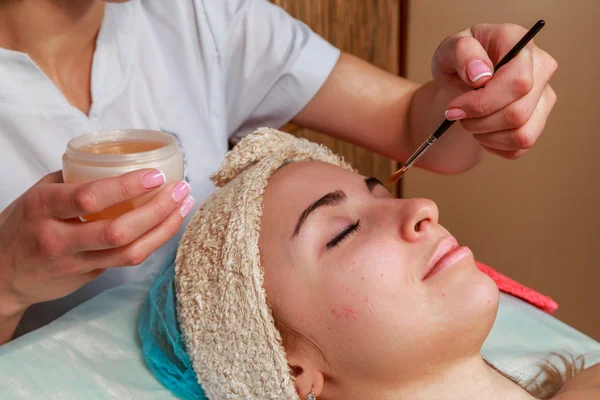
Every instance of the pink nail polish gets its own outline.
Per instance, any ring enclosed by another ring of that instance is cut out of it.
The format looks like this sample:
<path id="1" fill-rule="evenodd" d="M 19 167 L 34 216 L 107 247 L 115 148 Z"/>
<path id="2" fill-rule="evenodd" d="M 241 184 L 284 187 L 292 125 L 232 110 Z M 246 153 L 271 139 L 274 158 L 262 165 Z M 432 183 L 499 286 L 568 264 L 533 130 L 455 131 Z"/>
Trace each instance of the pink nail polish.
<path id="1" fill-rule="evenodd" d="M 188 196 L 190 192 L 190 187 L 188 183 L 184 181 L 180 181 L 172 190 L 171 193 L 173 198 L 175 202 L 179 202 Z"/>
<path id="2" fill-rule="evenodd" d="M 161 186 L 165 183 L 166 179 L 164 173 L 159 170 L 155 170 L 150 172 L 143 176 L 142 181 L 144 188 L 149 189 L 155 188 Z"/>
<path id="3" fill-rule="evenodd" d="M 182 218 L 185 218 L 189 213 L 192 209 L 195 203 L 195 199 L 191 196 L 188 196 L 185 200 L 180 208 L 180 214 Z"/>
<path id="4" fill-rule="evenodd" d="M 491 76 L 492 72 L 489 66 L 484 62 L 480 60 L 472 60 L 467 66 L 467 74 L 469 78 L 473 83 L 480 79 L 487 76 Z"/>
<path id="5" fill-rule="evenodd" d="M 465 111 L 459 108 L 452 108 L 445 111 L 445 116 L 447 120 L 454 121 L 459 120 L 464 118 L 467 116 Z"/>

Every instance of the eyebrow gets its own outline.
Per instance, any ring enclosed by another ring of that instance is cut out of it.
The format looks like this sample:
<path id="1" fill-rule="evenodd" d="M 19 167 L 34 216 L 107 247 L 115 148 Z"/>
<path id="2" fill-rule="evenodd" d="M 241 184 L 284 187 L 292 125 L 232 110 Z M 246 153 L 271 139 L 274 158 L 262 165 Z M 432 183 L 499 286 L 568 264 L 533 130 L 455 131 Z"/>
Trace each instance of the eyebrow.
<path id="1" fill-rule="evenodd" d="M 307 207 L 301 214 L 298 220 L 293 233 L 290 238 L 290 240 L 298 236 L 301 228 L 308 217 L 312 213 L 321 206 L 334 206 L 342 204 L 347 199 L 347 195 L 341 190 L 336 190 L 336 191 L 328 193 Z M 369 191 L 372 192 L 375 186 L 379 185 L 383 186 L 382 182 L 374 177 L 365 178 L 364 182 Z"/>
<path id="2" fill-rule="evenodd" d="M 374 188 L 375 187 L 379 185 L 380 186 L 384 187 L 383 183 L 378 179 L 374 177 L 366 177 L 364 181 L 369 191 L 372 192 Z"/>
<path id="3" fill-rule="evenodd" d="M 336 191 L 328 193 L 307 207 L 302 213 L 299 218 L 293 233 L 290 239 L 294 239 L 299 233 L 302 226 L 310 214 L 318 208 L 322 206 L 332 206 L 342 204 L 347 198 L 346 194 L 341 190 L 336 190 Z"/>

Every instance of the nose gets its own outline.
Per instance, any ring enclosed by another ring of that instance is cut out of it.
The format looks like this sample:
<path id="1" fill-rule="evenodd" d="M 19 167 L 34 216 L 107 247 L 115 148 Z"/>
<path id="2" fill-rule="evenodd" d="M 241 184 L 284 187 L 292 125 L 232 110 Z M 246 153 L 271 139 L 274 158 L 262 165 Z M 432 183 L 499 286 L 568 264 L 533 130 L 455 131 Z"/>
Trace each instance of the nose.
<path id="1" fill-rule="evenodd" d="M 439 211 L 436 204 L 432 201 L 428 199 L 415 198 L 417 199 L 408 199 L 397 201 L 397 217 L 396 221 L 399 221 L 400 236 L 407 242 L 412 242 L 417 241 L 428 234 L 432 227 L 436 226 L 439 222 Z"/>

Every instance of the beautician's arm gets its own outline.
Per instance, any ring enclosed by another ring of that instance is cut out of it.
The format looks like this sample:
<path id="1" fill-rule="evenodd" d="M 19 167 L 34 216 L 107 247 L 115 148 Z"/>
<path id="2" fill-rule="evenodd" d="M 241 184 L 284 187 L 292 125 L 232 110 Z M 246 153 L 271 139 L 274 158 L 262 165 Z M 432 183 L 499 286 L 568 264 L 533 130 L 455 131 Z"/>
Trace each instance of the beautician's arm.
<path id="1" fill-rule="evenodd" d="M 484 76 L 472 82 L 470 78 L 480 74 L 482 66 L 490 70 L 526 32 L 525 28 L 509 24 L 497 25 L 479 25 L 445 39 L 435 53 L 432 63 L 432 72 L 435 80 L 423 85 L 387 73 L 349 54 L 342 54 L 330 76 L 316 96 L 294 119 L 295 123 L 362 146 L 403 162 L 444 121 L 444 112 L 451 108 L 463 110 L 466 118 L 452 127 L 420 161 L 418 165 L 432 171 L 445 174 L 461 173 L 480 162 L 483 148 L 508 159 L 518 158 L 534 143 L 542 132 L 549 114 L 556 100 L 556 95 L 547 83 L 557 68 L 556 60 L 531 43 L 516 57 L 493 76 Z M 471 89 L 484 86 L 480 91 Z"/>
<path id="2" fill-rule="evenodd" d="M 342 55 L 327 81 L 315 97 L 294 120 L 299 126 L 310 128 L 353 143 L 393 159 L 405 161 L 427 136 L 432 133 L 443 120 L 446 103 L 437 94 L 438 90 L 433 82 L 423 85 L 395 76 L 349 54 Z M 483 150 L 472 136 L 455 131 L 461 129 L 455 124 L 420 161 L 419 166 L 440 173 L 459 173 L 470 169 L 480 161 Z"/>

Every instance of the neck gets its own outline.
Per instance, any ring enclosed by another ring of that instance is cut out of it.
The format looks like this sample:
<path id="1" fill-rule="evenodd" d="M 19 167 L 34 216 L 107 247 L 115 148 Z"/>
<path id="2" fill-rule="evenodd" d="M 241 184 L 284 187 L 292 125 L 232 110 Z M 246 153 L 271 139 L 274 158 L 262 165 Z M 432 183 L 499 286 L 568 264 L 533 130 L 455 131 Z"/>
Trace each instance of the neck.
<path id="1" fill-rule="evenodd" d="M 71 103 L 81 109 L 86 109 L 86 103 L 90 101 L 89 88 L 92 61 L 97 37 L 104 14 L 104 2 L 95 0 L 0 0 L 0 47 L 28 54 L 37 65 L 53 82 Z"/>
<path id="2" fill-rule="evenodd" d="M 331 398 L 341 398 L 401 400 L 436 400 L 442 398 L 446 400 L 482 399 L 491 400 L 535 400 L 525 390 L 486 364 L 480 355 L 454 363 L 452 366 L 446 366 L 442 369 L 433 371 L 416 379 L 412 379 L 392 387 L 384 387 L 380 382 L 367 385 L 347 385 L 341 384 L 334 389 L 337 393 L 331 393 Z M 348 387 L 351 391 L 337 392 L 343 387 Z M 330 398 L 329 394 L 322 398 Z"/>
<path id="3" fill-rule="evenodd" d="M 68 61 L 78 54 L 94 47 L 95 40 L 100 27 L 103 15 L 104 3 L 100 1 L 90 0 L 21 0 L 17 0 L 0 1 L 0 47 L 27 53 L 39 63 L 47 65 L 55 65 L 62 61 Z"/>

